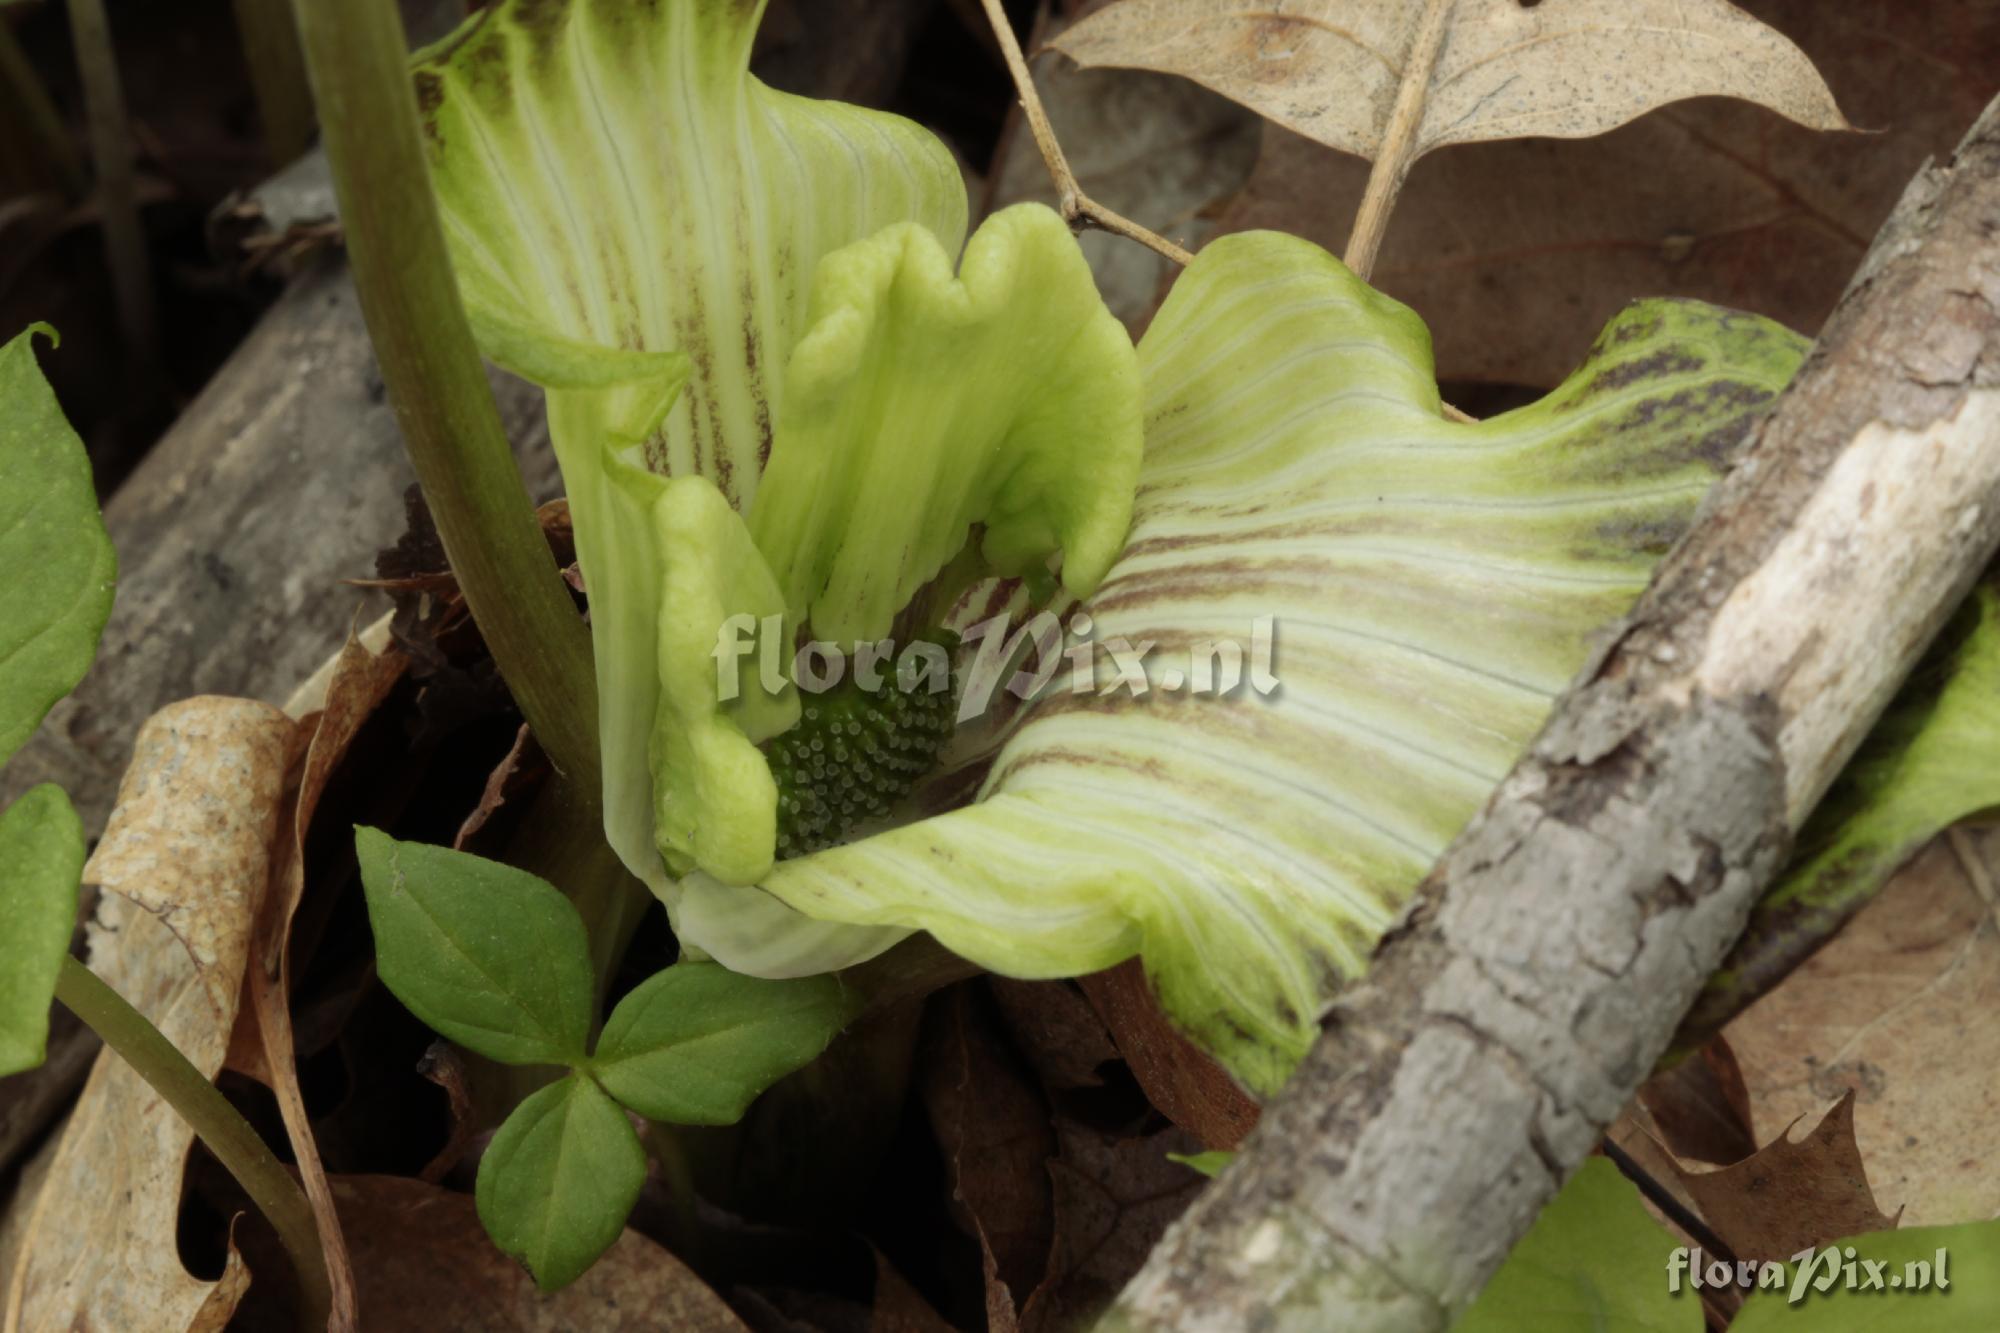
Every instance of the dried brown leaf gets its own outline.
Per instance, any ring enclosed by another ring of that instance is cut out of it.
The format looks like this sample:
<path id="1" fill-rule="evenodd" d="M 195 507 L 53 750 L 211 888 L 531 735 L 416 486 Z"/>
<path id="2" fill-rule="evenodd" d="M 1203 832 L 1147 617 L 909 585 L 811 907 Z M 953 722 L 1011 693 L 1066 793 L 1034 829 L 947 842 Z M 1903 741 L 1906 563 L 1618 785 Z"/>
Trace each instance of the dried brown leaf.
<path id="1" fill-rule="evenodd" d="M 1725 1030 L 1745 1072 L 1756 1120 L 1764 1134 L 1847 1093 L 1853 1094 L 1859 1155 L 1882 1198 L 1904 1205 L 1905 1226 L 1945 1225 L 2000 1216 L 2000 1149 L 1993 1130 L 2000 1119 L 2000 905 L 1985 895 L 2000 878 L 2000 830 L 1967 842 L 1971 871 L 1942 840 L 1912 862 L 1826 946 Z"/>
<path id="2" fill-rule="evenodd" d="M 1650 1079 L 1638 1094 L 1662 1143 L 1681 1159 L 1720 1165 L 1734 1164 L 1751 1156 L 1757 1149 L 1749 1097 L 1739 1065 L 1725 1039 L 1717 1037 L 1696 1054 Z"/>
<path id="3" fill-rule="evenodd" d="M 516 786 L 523 759 L 531 742 L 532 732 L 524 722 L 519 728 L 514 741 L 508 752 L 489 775 L 476 807 L 461 824 L 452 843 L 454 850 L 465 850 L 468 844 L 505 803 Z"/>
<path id="4" fill-rule="evenodd" d="M 1677 1172 L 1706 1222 L 1740 1259 L 1778 1261 L 1842 1237 L 1895 1228 L 1896 1219 L 1878 1209 L 1854 1134 L 1854 1098 L 1850 1091 L 1801 1140 L 1790 1137 L 1793 1126 L 1749 1158 L 1718 1170 L 1697 1172 L 1678 1165 Z"/>
<path id="5" fill-rule="evenodd" d="M 874 1254 L 876 1265 L 876 1278 L 873 1307 L 870 1316 L 869 1333 L 954 1333 L 951 1327 L 878 1249 Z"/>
<path id="6" fill-rule="evenodd" d="M 1446 145 L 1522 137 L 1580 138 L 1604 133 L 1655 108 L 1692 97 L 1720 94 L 1759 103 L 1803 125 L 1824 129 L 1850 128 L 1810 60 L 1788 39 L 1722 0 L 1547 0 L 1530 7 L 1513 0 L 1301 0 L 1290 3 L 1220 3 L 1216 0 L 1123 0 L 1055 38 L 1052 44 L 1083 65 L 1149 69 L 1189 77 L 1320 143 L 1372 160 L 1409 115 L 1415 156 Z M 1443 23 L 1435 53 L 1426 50 L 1426 24 Z"/>
<path id="7" fill-rule="evenodd" d="M 348 1237 L 369 1333 L 637 1333 L 667 1329 L 679 1333 L 748 1333 L 730 1309 L 672 1254 L 633 1231 L 628 1230 L 581 1279 L 558 1293 L 542 1295 L 525 1269 L 500 1253 L 486 1236 L 470 1197 L 407 1178 L 379 1176 L 334 1177 L 331 1191 Z"/>
<path id="8" fill-rule="evenodd" d="M 1102 1086 L 1101 1065 L 1121 1058 L 1106 1027 L 1088 999 L 1069 981 L 1022 981 L 995 976 L 986 980 L 1015 1045 L 1035 1068 L 1046 1088 L 1059 1091 Z"/>
<path id="9" fill-rule="evenodd" d="M 989 1325 L 997 1333 L 1016 1327 L 1016 1313 L 1046 1273 L 1053 1226 L 1053 1192 L 1045 1166 L 1057 1150 L 1045 1101 L 1017 1060 L 973 983 L 962 983 L 939 996 L 927 1014 L 924 1099 L 949 1172 L 961 1226 L 979 1242 L 984 1262 Z"/>
<path id="10" fill-rule="evenodd" d="M 1137 1272 L 1156 1243 L 1208 1182 L 1199 1173 L 1168 1158 L 1167 1153 L 1191 1153 L 1198 1146 L 1185 1131 L 1173 1129 L 1142 1137 L 1117 1137 L 1075 1123 L 1060 1123 L 1061 1157 L 1049 1166 L 1056 1198 L 1055 1239 L 1047 1278 L 1022 1309 L 1021 1327 L 1029 1333 L 1064 1333 L 1088 1326 Z"/>
<path id="11" fill-rule="evenodd" d="M 1947 156 L 1991 95 L 2000 57 L 2000 9 L 1989 0 L 1849 0 L 1745 0 L 1743 8 L 1796 41 L 1815 62 L 1855 120 L 1880 132 L 1832 136 L 1804 129 L 1744 103 L 1713 99 L 1678 104 L 1590 141 L 1517 140 L 1441 150 L 1417 165 L 1401 195 L 1371 281 L 1419 311 L 1433 332 L 1441 378 L 1548 387 L 1566 376 L 1610 317 L 1637 296 L 1681 295 L 1762 313 L 1809 335 L 1818 329 L 1909 179 L 1927 158 Z M 1268 130 L 1258 168 L 1223 220 L 1220 231 L 1275 229 L 1296 233 L 1336 252 L 1344 245 L 1367 179 L 1367 164 L 1276 128 Z"/>
<path id="12" fill-rule="evenodd" d="M 141 727 L 110 823 L 84 877 L 105 889 L 87 933 L 92 969 L 145 1015 L 203 1072 L 212 1076 L 223 1066 L 251 953 L 251 931 L 264 894 L 299 729 L 290 718 L 265 704 L 234 699 L 198 698 L 164 708 Z M 181 1264 L 177 1235 L 185 1162 L 194 1133 L 129 1066 L 109 1051 L 102 1053 L 66 1126 L 31 1214 L 6 1300 L 7 1333 L 52 1329 L 219 1329 L 242 1296 L 251 1276 L 233 1250 L 219 1283 L 195 1278 Z"/>
<path id="13" fill-rule="evenodd" d="M 262 1057 L 260 1075 L 274 1091 L 292 1144 L 295 1161 L 318 1226 L 332 1286 L 331 1329 L 337 1333 L 358 1326 L 357 1299 L 345 1237 L 311 1127 L 299 1081 L 289 1000 L 291 927 L 305 888 L 305 840 L 320 798 L 349 746 L 407 669 L 409 659 L 391 647 L 377 654 L 363 640 L 384 641 L 388 623 L 380 622 L 364 635 L 351 634 L 325 676 L 323 687 L 312 681 L 290 700 L 288 708 L 310 732 L 304 762 L 283 825 L 283 837 L 273 865 L 271 900 L 260 922 L 257 958 L 247 977 L 248 1019 Z"/>
<path id="14" fill-rule="evenodd" d="M 1136 959 L 1080 980 L 1151 1103 L 1174 1123 L 1193 1133 L 1205 1149 L 1235 1149 L 1257 1122 L 1261 1108 L 1226 1071 L 1171 1023 L 1159 1006 Z"/>

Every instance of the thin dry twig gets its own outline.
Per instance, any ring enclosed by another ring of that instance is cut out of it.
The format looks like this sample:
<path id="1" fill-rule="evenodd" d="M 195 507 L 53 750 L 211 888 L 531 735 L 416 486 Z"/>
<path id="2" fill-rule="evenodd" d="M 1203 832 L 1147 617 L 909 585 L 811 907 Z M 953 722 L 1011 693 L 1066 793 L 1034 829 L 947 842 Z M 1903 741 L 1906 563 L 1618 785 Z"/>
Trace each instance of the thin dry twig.
<path id="1" fill-rule="evenodd" d="M 1073 229 L 1093 227 L 1137 241 L 1184 268 L 1193 261 L 1192 253 L 1094 201 L 1083 192 L 1069 166 L 1036 90 L 1026 59 L 999 0 L 982 0 L 984 10 L 1008 67 L 1034 139 L 1057 187 L 1059 212 Z"/>
<path id="2" fill-rule="evenodd" d="M 1424 118 L 1425 106 L 1455 0 L 1428 0 L 1418 23 L 1389 120 L 1375 158 L 1343 261 L 1364 280 L 1370 279 L 1390 214 L 1417 154 L 1417 140 Z"/>

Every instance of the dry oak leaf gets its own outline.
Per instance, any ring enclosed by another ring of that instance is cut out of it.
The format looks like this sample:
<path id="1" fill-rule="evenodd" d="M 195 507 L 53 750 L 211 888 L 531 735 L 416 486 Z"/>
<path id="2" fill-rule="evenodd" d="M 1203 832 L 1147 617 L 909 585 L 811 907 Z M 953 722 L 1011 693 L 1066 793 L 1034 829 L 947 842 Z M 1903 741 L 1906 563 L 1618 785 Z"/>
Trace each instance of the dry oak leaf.
<path id="1" fill-rule="evenodd" d="M 1759 1131 L 1765 1134 L 1851 1090 L 1857 1103 L 1856 1134 L 1863 1163 L 1881 1196 L 1902 1205 L 1904 1226 L 1951 1225 L 2000 1215 L 2000 1037 L 2000 828 L 1977 834 L 1963 828 L 1940 840 L 1911 862 L 1832 940 L 1724 1030 L 1743 1069 Z"/>
<path id="2" fill-rule="evenodd" d="M 164 708 L 142 726 L 107 829 L 83 876 L 105 890 L 87 931 L 92 969 L 150 1019 L 204 1074 L 221 1069 L 236 1016 L 256 916 L 263 897 L 299 731 L 291 719 L 268 705 L 239 699 L 197 698 Z M 123 1060 L 107 1050 L 100 1055 L 34 1200 L 4 1306 L 7 1333 L 62 1329 L 204 1331 L 224 1326 L 251 1277 L 233 1249 L 219 1283 L 195 1278 L 181 1265 L 177 1237 L 184 1171 L 194 1133 Z"/>
<path id="3" fill-rule="evenodd" d="M 1779 1261 L 1842 1237 L 1893 1229 L 1897 1219 L 1878 1209 L 1854 1134 L 1854 1093 L 1848 1092 L 1803 1139 L 1792 1140 L 1790 1129 L 1747 1159 L 1715 1171 L 1691 1171 L 1676 1162 L 1676 1171 L 1707 1223 L 1741 1260 Z"/>
<path id="4" fill-rule="evenodd" d="M 1528 7 L 1515 0 L 1274 0 L 1124 0 L 1059 35 L 1051 44 L 1083 65 L 1143 68 L 1193 79 L 1314 140 L 1372 160 L 1395 138 L 1407 142 L 1406 162 L 1445 145 L 1524 137 L 1582 138 L 1604 133 L 1661 105 L 1703 95 L 1731 96 L 1762 104 L 1801 124 L 1824 129 L 1851 129 L 1810 60 L 1787 38 L 1722 0 L 1546 0 Z"/>

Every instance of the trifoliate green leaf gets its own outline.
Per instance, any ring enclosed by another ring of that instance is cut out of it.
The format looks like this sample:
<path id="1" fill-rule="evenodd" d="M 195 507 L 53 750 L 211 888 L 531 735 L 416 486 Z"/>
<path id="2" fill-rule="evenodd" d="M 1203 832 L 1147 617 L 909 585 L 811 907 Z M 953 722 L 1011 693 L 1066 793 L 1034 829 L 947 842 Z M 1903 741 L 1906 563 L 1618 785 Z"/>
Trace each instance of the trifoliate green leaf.
<path id="1" fill-rule="evenodd" d="M 812 1061 L 858 1010 L 858 1001 L 830 976 L 775 982 L 742 976 L 710 963 L 680 963 L 647 980 L 620 1002 L 607 1023 L 591 1065 L 591 1073 L 615 1099 L 652 1120 L 683 1124 L 722 1125 L 736 1122 L 760 1093 L 780 1078 Z"/>
<path id="2" fill-rule="evenodd" d="M 1898 696 L 1801 832 L 1791 865 L 1758 903 L 1739 943 L 1705 988 L 1682 1032 L 1696 1046 L 1785 975 L 1875 895 L 1899 866 L 1943 829 L 1984 809 L 2000 807 L 2000 588 L 1979 587 Z"/>
<path id="3" fill-rule="evenodd" d="M 1882 1333 L 1886 1330 L 1919 1330 L 1923 1333 L 1989 1333 L 2000 1326 L 2000 1221 L 1988 1220 L 1957 1225 L 1902 1229 L 1850 1237 L 1821 1247 L 1809 1263 L 1786 1263 L 1786 1285 L 1754 1288 L 1730 1327 L 1730 1333 Z"/>
<path id="4" fill-rule="evenodd" d="M 382 981 L 416 1016 L 445 1037 L 489 1058 L 511 1064 L 579 1064 L 584 1060 L 592 1011 L 592 972 L 585 927 L 574 907 L 555 887 L 527 872 L 452 849 L 397 841 L 376 829 L 357 828 L 356 845 Z"/>
<path id="5" fill-rule="evenodd" d="M 1702 1333 L 1705 1323 L 1700 1301 L 1685 1282 L 1677 1295 L 1669 1291 L 1668 1260 L 1680 1241 L 1652 1218 L 1636 1188 L 1605 1158 L 1591 1158 L 1548 1205 L 1466 1313 L 1453 1326 L 1453 1333 Z"/>
<path id="6" fill-rule="evenodd" d="M 1762 405 L 1786 384 L 1806 344 L 1771 322 L 1690 302 L 1642 302 L 1610 324 L 1577 374 L 1539 403 L 1474 425 L 1443 418 L 1423 323 L 1306 241 L 1263 232 L 1213 242 L 1182 276 L 1140 346 L 1148 440 L 1129 542 L 1103 584 L 1087 602 L 1099 669 L 1074 690 L 1069 663 L 994 761 L 979 804 L 777 866 L 762 887 L 801 912 L 830 921 L 927 930 L 958 954 L 1009 976 L 1087 974 L 1138 953 L 1167 1012 L 1256 1092 L 1276 1089 L 1317 1036 L 1320 1017 L 1431 865 L 1508 770 L 1586 655 L 1594 634 L 1628 609 Z M 1137 687 L 1111 669 L 1119 642 L 1145 669 Z"/>
<path id="7" fill-rule="evenodd" d="M 589 1078 L 573 1074 L 525 1099 L 504 1122 L 480 1161 L 475 1190 L 478 1215 L 496 1246 L 525 1265 L 543 1292 L 558 1290 L 579 1278 L 620 1236 L 646 1178 L 646 1155 L 626 1114 Z"/>
<path id="8" fill-rule="evenodd" d="M 1124 543 L 1143 443 L 1137 359 L 1124 329 L 1104 306 L 1076 239 L 1053 210 L 1022 204 L 989 218 L 969 242 L 959 276 L 935 235 L 913 223 L 891 229 L 826 258 L 816 279 L 807 330 L 786 371 L 787 400 L 773 453 L 750 517 L 752 530 L 785 589 L 788 604 L 823 638 L 843 643 L 882 638 L 914 594 L 960 552 L 975 524 L 984 526 L 979 546 L 994 572 L 1018 576 L 1062 554 L 1064 582 L 1079 597 L 1096 588 Z"/>
<path id="9" fill-rule="evenodd" d="M 100 517 L 90 465 L 82 443 L 65 418 L 36 360 L 32 342 L 37 333 L 55 338 L 47 325 L 33 325 L 0 348 L 0 568 L 7 572 L 0 579 L 0 765 L 20 749 L 51 707 L 75 687 L 91 664 L 113 602 L 116 556 Z"/>
<path id="10" fill-rule="evenodd" d="M 73 932 L 86 845 L 81 822 L 63 790 L 51 783 L 32 787 L 0 815 L 0 1078 L 36 1067 L 43 1062 L 55 984 Z"/>

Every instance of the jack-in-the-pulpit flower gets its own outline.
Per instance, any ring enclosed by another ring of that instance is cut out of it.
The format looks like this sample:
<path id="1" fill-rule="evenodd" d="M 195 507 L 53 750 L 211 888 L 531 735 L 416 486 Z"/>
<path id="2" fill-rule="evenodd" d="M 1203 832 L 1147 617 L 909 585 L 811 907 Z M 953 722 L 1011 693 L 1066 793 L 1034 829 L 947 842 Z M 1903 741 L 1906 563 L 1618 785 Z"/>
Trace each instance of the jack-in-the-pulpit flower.
<path id="1" fill-rule="evenodd" d="M 852 964 L 921 929 L 973 962 L 1019 977 L 1075 976 L 1139 955 L 1168 1013 L 1256 1092 L 1280 1083 L 1413 886 L 1512 763 L 1602 627 L 1624 612 L 1763 402 L 1795 371 L 1804 344 L 1774 324 L 1689 303 L 1648 302 L 1613 322 L 1574 377 L 1538 404 L 1471 426 L 1444 417 L 1422 322 L 1309 243 L 1270 233 L 1215 241 L 1180 278 L 1137 350 L 1100 302 L 1075 240 L 1049 209 L 1006 209 L 964 242 L 966 192 L 945 146 L 897 117 L 775 93 L 747 73 L 760 0 L 501 0 L 420 59 L 416 76 L 449 236 L 474 328 L 491 358 L 545 386 L 590 604 L 602 706 L 607 837 L 668 905 L 683 942 L 742 972 L 791 976 Z M 873 694 L 801 688 L 803 641 L 854 668 L 883 639 L 953 654 L 961 688 L 993 703 L 969 711 L 892 680 Z M 995 685 L 1026 674 L 1036 609 L 1058 613 L 1074 650 L 1023 699 Z"/>

